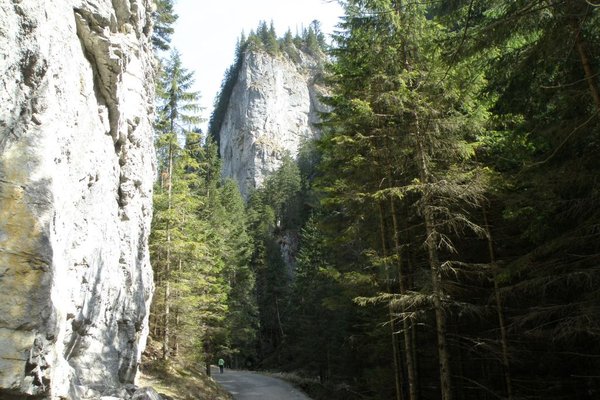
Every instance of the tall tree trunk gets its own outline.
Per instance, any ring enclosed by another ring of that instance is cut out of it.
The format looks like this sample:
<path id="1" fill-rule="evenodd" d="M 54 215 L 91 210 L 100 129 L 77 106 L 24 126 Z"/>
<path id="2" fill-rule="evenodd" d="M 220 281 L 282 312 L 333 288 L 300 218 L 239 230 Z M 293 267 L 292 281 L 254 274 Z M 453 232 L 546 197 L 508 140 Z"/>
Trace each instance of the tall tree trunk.
<path id="1" fill-rule="evenodd" d="M 588 84 L 590 92 L 594 101 L 597 111 L 600 112 L 600 92 L 597 81 L 598 79 L 592 68 L 592 64 L 589 58 L 589 53 L 587 49 L 587 46 L 582 36 L 580 19 L 575 17 L 571 19 L 571 24 L 575 32 L 575 44 L 584 72 L 585 78 Z"/>
<path id="2" fill-rule="evenodd" d="M 414 366 L 413 370 L 415 383 L 415 389 L 418 398 L 419 387 L 418 348 L 419 345 L 417 335 L 417 329 L 415 325 L 411 324 L 412 357 L 414 361 Z M 406 257 L 407 274 L 406 278 L 407 285 L 407 289 L 414 287 L 414 279 L 413 274 L 414 268 L 413 266 L 417 263 L 414 259 L 415 255 L 413 251 L 409 251 Z"/>
<path id="3" fill-rule="evenodd" d="M 435 312 L 436 324 L 436 330 L 438 345 L 438 351 L 442 400 L 452 400 L 451 378 L 448 348 L 446 338 L 446 318 L 444 309 L 442 305 L 443 290 L 441 283 L 442 279 L 441 274 L 441 266 L 437 251 L 437 245 L 439 237 L 435 227 L 435 219 L 430 204 L 430 195 L 426 194 L 424 200 L 424 216 L 427 239 L 426 243 L 431 271 L 431 275 L 433 292 L 433 303 Z"/>
<path id="4" fill-rule="evenodd" d="M 401 363 L 399 359 L 398 348 L 396 333 L 395 319 L 393 313 L 391 302 L 388 305 L 388 311 L 391 334 L 391 340 L 393 356 L 394 368 L 395 388 L 396 400 L 402 400 L 403 396 L 402 385 L 402 380 Z M 379 209 L 382 252 L 385 261 L 386 275 L 386 285 L 388 293 L 391 292 L 389 281 L 390 279 L 389 268 L 387 260 L 388 256 L 387 251 L 385 230 L 383 212 L 383 206 L 378 202 Z"/>
<path id="5" fill-rule="evenodd" d="M 160 311 L 159 304 L 153 301 L 149 318 L 149 327 L 150 335 L 154 340 L 158 340 L 161 331 L 160 326 Z M 162 285 L 161 271 L 154 269 L 154 275 L 155 287 L 161 287 Z M 153 260 L 153 266 L 161 265 L 160 255 L 157 255 Z"/>
<path id="6" fill-rule="evenodd" d="M 418 396 L 414 356 L 414 347 L 412 333 L 412 321 L 404 316 L 403 320 L 403 332 L 408 381 L 409 391 L 409 400 L 417 400 Z M 401 247 L 398 222 L 397 218 L 395 202 L 393 198 L 390 198 L 392 218 L 394 234 L 394 243 L 398 266 L 398 274 L 400 290 L 400 295 L 406 295 L 407 291 L 407 279 L 403 271 L 403 259 L 401 251 Z M 402 313 L 406 314 L 406 307 L 402 304 Z"/>
<path id="7" fill-rule="evenodd" d="M 180 343 L 179 336 L 181 325 L 180 327 L 181 321 L 181 312 L 180 308 L 181 302 L 180 295 L 179 291 L 175 288 L 173 297 L 175 300 L 176 305 L 175 308 L 175 325 L 174 334 L 172 335 L 173 339 L 173 356 L 176 357 L 179 353 L 179 347 Z M 179 259 L 178 264 L 178 272 L 181 277 L 182 267 L 182 261 L 183 260 Z"/>
<path id="8" fill-rule="evenodd" d="M 507 400 L 513 400 L 513 393 L 509 359 L 508 354 L 508 342 L 503 307 L 499 291 L 498 281 L 495 275 L 493 279 L 494 287 L 494 294 L 496 306 L 498 322 L 500 330 L 500 337 L 502 353 L 502 362 L 505 381 Z M 487 238 L 490 261 L 493 269 L 496 270 L 496 262 L 493 241 L 486 211 L 485 206 L 482 209 Z"/>
<path id="9" fill-rule="evenodd" d="M 163 360 L 168 360 L 170 351 L 169 347 L 170 331 L 170 325 L 169 321 L 170 315 L 170 302 L 171 298 L 170 285 L 171 255 L 171 228 L 169 219 L 167 217 L 166 232 L 166 258 L 164 276 L 165 285 L 164 300 L 164 321 L 163 354 Z M 173 144 L 171 139 L 169 144 L 168 153 L 168 172 L 167 183 L 168 205 L 168 211 L 172 210 L 172 185 L 173 163 Z M 170 126 L 173 128 L 173 121 Z"/>
<path id="10" fill-rule="evenodd" d="M 437 246 L 439 239 L 439 234 L 436 229 L 435 216 L 432 207 L 433 203 L 432 199 L 431 190 L 425 186 L 423 191 L 422 208 L 426 233 L 426 245 L 431 272 L 433 306 L 435 313 L 440 375 L 440 381 L 442 400 L 452 400 L 451 374 L 450 369 L 449 354 L 446 337 L 447 330 L 446 325 L 446 317 L 442 303 L 443 291 L 442 285 L 441 266 L 438 255 Z M 415 122 L 415 130 L 414 135 L 416 143 L 416 158 L 421 184 L 426 185 L 430 183 L 430 173 L 423 141 L 420 130 L 418 115 L 414 112 Z"/>
<path id="11" fill-rule="evenodd" d="M 177 357 L 179 353 L 179 346 L 180 318 L 180 312 L 179 307 L 175 307 L 175 322 L 174 331 L 172 336 L 173 340 L 173 344 L 172 349 L 173 349 L 172 354 L 173 357 L 177 358 Z"/>
<path id="12" fill-rule="evenodd" d="M 275 298 L 276 313 L 278 329 L 278 332 L 273 334 L 274 344 L 278 345 L 276 349 L 277 353 L 277 357 L 279 363 L 280 362 L 281 352 L 282 345 L 284 341 L 284 333 L 283 326 L 280 313 L 277 295 Z"/>
<path id="13" fill-rule="evenodd" d="M 330 345 L 328 341 L 327 348 L 327 358 L 327 373 L 326 380 L 329 380 L 331 376 L 331 354 Z"/>
<path id="14" fill-rule="evenodd" d="M 417 400 L 418 396 L 413 330 L 412 320 L 406 317 L 407 309 L 403 303 L 401 306 L 402 322 L 402 328 L 405 360 L 406 364 L 406 375 L 408 386 L 408 396 L 409 400 Z M 390 195 L 390 210 L 392 218 L 392 241 L 396 258 L 397 272 L 397 276 L 399 284 L 399 291 L 402 296 L 407 294 L 408 279 L 404 272 L 405 264 L 401 245 L 400 232 L 396 207 L 396 203 L 393 195 Z M 388 166 L 387 175 L 386 179 L 390 188 L 392 188 L 394 181 L 392 176 L 390 155 L 387 151 L 385 157 L 383 164 Z M 383 149 L 388 149 L 392 148 L 388 141 L 388 137 L 386 136 L 383 143 Z M 382 243 L 384 243 L 384 252 L 386 251 L 385 246 L 385 235 L 383 222 L 382 223 Z M 383 207 L 380 203 L 380 215 L 383 221 Z"/>
<path id="15" fill-rule="evenodd" d="M 211 375 L 211 361 L 213 357 L 212 344 L 206 336 L 202 337 L 203 344 L 204 358 L 206 371 L 206 375 L 210 377 Z M 204 333 L 205 336 L 206 334 L 206 330 L 202 325 L 200 328 Z"/>
<path id="16" fill-rule="evenodd" d="M 165 281 L 165 287 L 164 298 L 165 304 L 163 328 L 163 346 L 162 350 L 163 356 L 163 360 L 169 360 L 169 349 L 170 327 L 169 323 L 170 313 L 169 303 L 170 293 L 170 286 L 169 281 Z"/>

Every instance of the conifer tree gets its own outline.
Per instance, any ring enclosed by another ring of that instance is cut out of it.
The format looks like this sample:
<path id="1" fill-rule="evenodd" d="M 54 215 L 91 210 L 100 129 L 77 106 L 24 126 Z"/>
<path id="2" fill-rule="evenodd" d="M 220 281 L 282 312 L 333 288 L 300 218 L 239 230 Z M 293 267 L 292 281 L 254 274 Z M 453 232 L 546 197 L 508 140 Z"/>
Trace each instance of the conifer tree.
<path id="1" fill-rule="evenodd" d="M 290 357 L 294 360 L 294 367 L 311 374 L 318 373 L 319 380 L 323 383 L 331 379 L 333 373 L 337 370 L 335 360 L 339 359 L 334 355 L 340 352 L 341 345 L 344 341 L 343 315 L 334 305 L 339 294 L 342 289 L 335 278 L 335 272 L 329 261 L 328 248 L 325 235 L 320 231 L 316 218 L 310 218 L 301 231 L 300 240 L 300 248 L 298 253 L 294 279 L 292 285 L 289 312 L 291 316 L 288 321 L 290 336 L 288 341 Z"/>
<path id="2" fill-rule="evenodd" d="M 294 45 L 292 32 L 290 31 L 292 30 L 288 29 L 285 34 L 283 40 L 283 41 L 284 46 L 286 49 Z"/>
<path id="3" fill-rule="evenodd" d="M 156 8 L 153 14 L 154 23 L 152 39 L 152 43 L 155 49 L 166 51 L 170 49 L 171 34 L 172 35 L 174 31 L 173 25 L 179 17 L 174 11 L 173 0 L 154 0 Z"/>
<path id="4" fill-rule="evenodd" d="M 220 224 L 225 245 L 222 254 L 225 264 L 225 276 L 231 289 L 228 301 L 227 327 L 229 334 L 230 352 L 235 368 L 247 367 L 256 361 L 256 352 L 255 348 L 258 326 L 258 314 L 255 289 L 255 274 L 250 268 L 250 259 L 252 251 L 251 238 L 247 230 L 247 221 L 245 205 L 235 182 L 227 179 L 220 187 L 221 208 L 223 212 L 223 218 L 214 219 L 215 224 Z"/>
<path id="5" fill-rule="evenodd" d="M 172 295 L 171 290 L 172 274 L 176 264 L 174 236 L 181 233 L 181 225 L 185 220 L 175 218 L 174 197 L 179 195 L 173 191 L 174 179 L 177 168 L 176 162 L 181 153 L 181 148 L 178 140 L 185 130 L 186 125 L 197 123 L 199 119 L 196 113 L 199 109 L 197 103 L 199 94 L 190 90 L 193 83 L 193 74 L 182 67 L 181 59 L 177 51 L 173 51 L 164 68 L 163 74 L 159 80 L 157 90 L 160 102 L 157 108 L 157 149 L 159 157 L 159 172 L 160 176 L 159 189 L 166 193 L 166 211 L 164 234 L 156 244 L 165 250 L 161 252 L 160 272 L 163 289 L 162 331 L 163 341 L 163 358 L 168 360 L 171 349 L 171 309 Z M 155 268 L 159 268 L 159 264 L 155 263 Z"/>
<path id="6" fill-rule="evenodd" d="M 589 319 L 588 301 L 595 296 L 577 276 L 586 276 L 585 282 L 595 281 L 598 276 L 590 266 L 590 252 L 573 249 L 595 248 L 590 229 L 600 218 L 594 207 L 597 169 L 594 162 L 598 148 L 598 53 L 590 50 L 599 46 L 600 8 L 592 2 L 584 1 L 517 1 L 508 3 L 496 1 L 452 2 L 451 14 L 443 14 L 445 23 L 454 26 L 454 37 L 463 38 L 448 56 L 458 60 L 477 54 L 487 60 L 482 66 L 488 77 L 487 91 L 493 94 L 494 131 L 487 136 L 477 156 L 498 174 L 491 202 L 485 216 L 495 239 L 489 241 L 489 255 L 496 268 L 494 299 L 497 308 L 500 343 L 496 356 L 502 362 L 505 375 L 507 397 L 539 395 L 546 398 L 585 397 L 581 381 L 571 377 L 585 374 L 580 368 L 587 363 L 586 358 L 576 351 L 575 336 L 584 343 L 589 332 L 578 321 Z M 543 371 L 535 374 L 522 374 L 518 379 L 527 385 L 512 385 L 508 364 L 544 365 Z M 598 348 L 587 346 L 586 354 L 598 354 Z M 582 255 L 576 259 L 565 255 L 574 253 Z"/>
<path id="7" fill-rule="evenodd" d="M 213 228 L 203 240 L 218 255 L 217 270 L 228 279 L 227 322 L 215 321 L 215 343 L 244 359 L 252 356 L 251 345 L 238 331 L 257 336 L 262 366 L 290 368 L 352 390 L 338 393 L 332 390 L 327 398 L 466 399 L 508 398 L 595 399 L 600 391 L 594 371 L 599 368 L 598 265 L 600 223 L 597 155 L 600 150 L 597 92 L 600 7 L 586 0 L 529 1 L 463 0 L 448 2 L 412 2 L 397 0 L 353 0 L 344 2 L 346 16 L 336 39 L 329 75 L 331 112 L 325 115 L 323 139 L 319 141 L 318 167 L 300 175 L 317 179 L 309 184 L 297 177 L 294 165 L 288 163 L 249 198 L 246 218 L 239 216 L 241 203 L 228 201 L 233 184 L 202 184 L 200 213 Z M 286 32 L 280 48 L 306 49 L 319 41 L 319 27 L 312 25 L 298 37 Z M 301 230 L 295 269 L 282 261 L 281 244 L 291 228 Z M 247 40 L 263 52 L 268 44 L 269 28 L 264 24 Z M 239 221 L 245 220 L 252 247 L 246 247 Z M 230 220 L 225 211 L 231 209 L 238 217 Z M 304 225 L 307 213 L 313 217 Z"/>
<path id="8" fill-rule="evenodd" d="M 265 44 L 265 48 L 267 52 L 273 55 L 275 55 L 279 54 L 279 44 L 277 36 L 275 30 L 273 21 L 271 21 L 268 32 L 267 38 Z"/>
<path id="9" fill-rule="evenodd" d="M 282 257 L 281 243 L 290 229 L 299 227 L 299 192 L 301 188 L 300 175 L 297 166 L 290 156 L 286 155 L 282 161 L 281 167 L 272 175 L 266 179 L 263 186 L 251 194 L 248 205 L 248 220 L 249 228 L 254 240 L 254 253 L 252 257 L 252 263 L 256 276 L 256 284 L 257 304 L 259 308 L 260 322 L 259 343 L 263 357 L 275 357 L 276 362 L 279 362 L 286 331 L 284 326 L 286 317 L 285 313 L 290 290 L 292 275 L 291 266 Z"/>
<path id="10" fill-rule="evenodd" d="M 319 42 L 319 38 L 312 24 L 306 31 L 304 40 L 306 44 L 306 47 L 309 52 L 313 54 L 317 54 L 320 51 L 321 47 Z"/>
<path id="11" fill-rule="evenodd" d="M 231 357 L 234 365 L 243 366 L 255 357 L 254 342 L 256 335 L 256 302 L 254 298 L 254 275 L 249 266 L 251 252 L 250 237 L 246 230 L 245 206 L 236 184 L 230 180 L 222 182 L 220 170 L 221 164 L 215 143 L 207 137 L 205 143 L 197 148 L 193 155 L 199 167 L 196 171 L 203 183 L 194 194 L 202 201 L 196 212 L 208 228 L 205 241 L 212 250 L 211 257 L 219 261 L 212 270 L 224 289 L 215 293 L 226 294 L 226 298 L 218 297 L 226 308 L 226 312 L 220 312 L 221 318 L 213 321 L 218 324 L 208 325 L 209 331 L 204 333 L 204 341 L 210 344 L 213 349 L 223 356 Z"/>
<path id="12" fill-rule="evenodd" d="M 348 3 L 346 27 L 350 33 L 340 38 L 340 47 L 336 50 L 337 62 L 334 66 L 334 86 L 337 90 L 330 103 L 334 109 L 329 120 L 333 133 L 327 140 L 342 143 L 348 149 L 331 149 L 342 157 L 351 156 L 346 163 L 350 179 L 356 179 L 360 165 L 379 165 L 382 175 L 373 174 L 367 184 L 357 185 L 359 199 L 390 199 L 400 206 L 415 209 L 422 218 L 424 244 L 427 250 L 431 293 L 423 292 L 434 312 L 440 373 L 440 389 L 443 400 L 452 399 L 451 371 L 446 315 L 451 303 L 446 288 L 444 267 L 450 264 L 440 259 L 456 251 L 450 237 L 466 227 L 480 231 L 469 219 L 465 210 L 477 206 L 483 188 L 478 181 L 478 173 L 469 162 L 473 150 L 467 139 L 481 127 L 485 112 L 477 100 L 482 80 L 478 73 L 463 64 L 459 70 L 446 64 L 434 47 L 444 34 L 438 25 L 427 20 L 425 6 L 414 3 L 357 1 Z M 328 190 L 348 196 L 348 187 L 337 184 Z M 404 295 L 402 303 L 415 303 Z M 382 159 L 381 154 L 390 150 L 391 155 Z M 353 153 L 365 157 L 358 159 Z"/>

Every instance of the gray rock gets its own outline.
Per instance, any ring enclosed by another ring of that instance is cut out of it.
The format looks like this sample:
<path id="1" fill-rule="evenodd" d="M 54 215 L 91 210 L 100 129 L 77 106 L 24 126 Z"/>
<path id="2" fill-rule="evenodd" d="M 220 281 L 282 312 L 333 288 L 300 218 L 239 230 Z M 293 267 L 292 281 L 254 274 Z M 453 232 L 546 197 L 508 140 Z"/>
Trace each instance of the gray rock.
<path id="1" fill-rule="evenodd" d="M 28 395 L 51 399 L 64 398 L 98 398 L 98 387 L 118 388 L 126 383 L 133 383 L 147 333 L 148 310 L 153 289 L 147 244 L 151 218 L 154 163 L 151 123 L 153 104 L 153 58 L 149 39 L 151 24 L 149 0 L 104 0 L 10 1 L 0 1 L 0 397 Z"/>
<path id="2" fill-rule="evenodd" d="M 300 51 L 297 60 L 293 61 L 285 55 L 273 56 L 259 50 L 245 52 L 242 66 L 231 96 L 219 134 L 220 140 L 220 152 L 223 163 L 223 175 L 237 181 L 243 196 L 247 197 L 251 189 L 261 186 L 265 178 L 280 167 L 283 155 L 287 152 L 295 159 L 302 144 L 319 136 L 321 131 L 313 124 L 319 121 L 318 113 L 327 109 L 319 100 L 319 95 L 325 94 L 325 90 L 316 79 L 322 70 L 322 60 Z"/>
<path id="3" fill-rule="evenodd" d="M 125 391 L 126 389 L 127 394 L 132 395 L 139 389 L 139 387 L 133 384 L 126 384 L 124 387 Z"/>
<path id="4" fill-rule="evenodd" d="M 143 387 L 145 388 L 138 389 L 133 395 L 131 399 L 132 400 L 163 400 L 163 398 L 151 387 Z"/>

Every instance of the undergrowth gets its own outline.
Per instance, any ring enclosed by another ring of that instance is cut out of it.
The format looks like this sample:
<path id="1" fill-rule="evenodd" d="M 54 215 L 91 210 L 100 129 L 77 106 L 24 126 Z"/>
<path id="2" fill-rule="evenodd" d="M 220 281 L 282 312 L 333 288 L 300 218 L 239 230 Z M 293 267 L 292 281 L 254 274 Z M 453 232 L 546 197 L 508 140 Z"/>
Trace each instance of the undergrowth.
<path id="1" fill-rule="evenodd" d="M 165 400 L 194 400 L 198 399 L 207 400 L 232 400 L 231 395 L 226 392 L 215 382 L 205 374 L 203 365 L 189 365 L 176 359 L 169 360 L 168 363 L 160 359 L 160 351 L 158 343 L 149 340 L 146 348 L 138 377 L 138 386 L 142 387 L 149 386 L 153 387 Z"/>

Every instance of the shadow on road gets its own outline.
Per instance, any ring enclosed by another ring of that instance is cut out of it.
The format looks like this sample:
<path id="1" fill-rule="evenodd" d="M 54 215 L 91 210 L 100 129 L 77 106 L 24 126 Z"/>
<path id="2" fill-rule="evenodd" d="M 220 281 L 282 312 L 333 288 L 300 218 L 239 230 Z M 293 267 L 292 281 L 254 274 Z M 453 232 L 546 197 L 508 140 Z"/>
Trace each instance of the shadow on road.
<path id="1" fill-rule="evenodd" d="M 235 400 L 312 400 L 290 384 L 280 379 L 253 372 L 225 369 L 223 374 L 219 373 L 219 368 L 216 366 L 211 366 L 212 378 L 233 395 Z"/>

